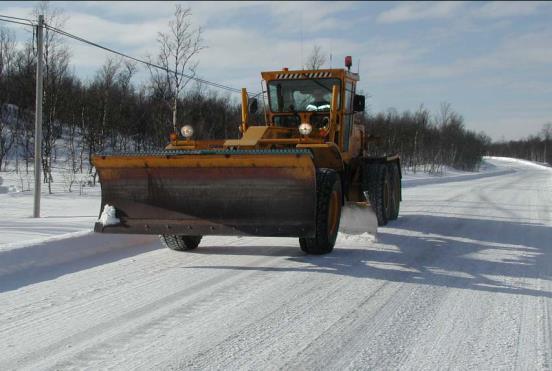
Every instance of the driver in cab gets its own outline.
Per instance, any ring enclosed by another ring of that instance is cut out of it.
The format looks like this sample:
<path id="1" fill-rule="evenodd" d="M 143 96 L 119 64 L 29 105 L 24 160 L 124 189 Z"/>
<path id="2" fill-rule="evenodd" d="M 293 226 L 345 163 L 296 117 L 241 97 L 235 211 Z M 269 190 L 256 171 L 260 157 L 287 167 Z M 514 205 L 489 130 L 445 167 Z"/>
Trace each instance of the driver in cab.
<path id="1" fill-rule="evenodd" d="M 306 107 L 306 111 L 326 111 L 330 110 L 330 103 L 328 97 L 328 92 L 321 88 L 316 88 L 318 89 L 313 90 L 312 97 L 313 101 L 309 103 Z"/>

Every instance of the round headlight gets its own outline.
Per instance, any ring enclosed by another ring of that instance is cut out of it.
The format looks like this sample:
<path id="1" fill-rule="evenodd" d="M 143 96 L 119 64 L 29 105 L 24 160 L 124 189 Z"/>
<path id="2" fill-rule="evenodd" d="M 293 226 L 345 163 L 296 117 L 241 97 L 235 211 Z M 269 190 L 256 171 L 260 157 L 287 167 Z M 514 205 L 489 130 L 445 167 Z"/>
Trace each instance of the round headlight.
<path id="1" fill-rule="evenodd" d="M 181 134 L 187 139 L 191 138 L 193 135 L 194 131 L 191 125 L 186 125 L 181 128 Z"/>
<path id="2" fill-rule="evenodd" d="M 310 134 L 312 132 L 312 128 L 311 124 L 307 123 L 301 123 L 298 128 L 300 133 L 305 136 Z"/>

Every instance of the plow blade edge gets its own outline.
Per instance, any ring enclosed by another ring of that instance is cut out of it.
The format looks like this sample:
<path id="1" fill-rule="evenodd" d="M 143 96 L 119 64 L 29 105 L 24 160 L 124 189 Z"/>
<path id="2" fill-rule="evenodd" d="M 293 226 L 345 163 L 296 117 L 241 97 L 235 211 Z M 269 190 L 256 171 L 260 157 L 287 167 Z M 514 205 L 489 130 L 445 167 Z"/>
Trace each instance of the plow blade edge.
<path id="1" fill-rule="evenodd" d="M 102 211 L 105 205 L 114 206 L 119 223 L 112 226 L 96 222 L 95 232 L 119 233 L 194 235 L 240 235 L 310 237 L 314 235 L 316 182 L 316 174 L 311 153 L 307 150 L 202 150 L 198 151 L 168 151 L 146 154 L 102 154 L 94 156 L 93 161 L 99 175 L 102 193 Z"/>

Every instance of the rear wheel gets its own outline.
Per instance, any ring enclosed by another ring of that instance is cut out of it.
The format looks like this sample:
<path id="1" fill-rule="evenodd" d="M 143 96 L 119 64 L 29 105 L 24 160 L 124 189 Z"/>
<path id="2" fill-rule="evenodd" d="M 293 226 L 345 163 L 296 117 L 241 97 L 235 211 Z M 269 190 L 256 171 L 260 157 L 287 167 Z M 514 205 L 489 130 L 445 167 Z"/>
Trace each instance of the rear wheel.
<path id="1" fill-rule="evenodd" d="M 300 238 L 299 240 L 301 249 L 308 254 L 317 254 L 317 255 L 329 253 L 333 250 L 338 233 L 341 214 L 342 198 L 342 190 L 340 177 L 336 171 L 329 169 L 319 169 L 317 172 L 317 195 L 316 218 L 316 230 L 314 238 Z"/>
<path id="2" fill-rule="evenodd" d="M 391 185 L 389 172 L 385 164 L 369 164 L 366 172 L 368 181 L 366 186 L 369 196 L 370 202 L 376 214 L 378 222 L 378 226 L 383 226 L 387 224 L 390 215 L 391 199 Z"/>
<path id="3" fill-rule="evenodd" d="M 194 236 L 172 235 L 160 235 L 161 242 L 167 247 L 173 250 L 180 251 L 184 251 L 191 250 L 197 248 L 203 236 Z"/>

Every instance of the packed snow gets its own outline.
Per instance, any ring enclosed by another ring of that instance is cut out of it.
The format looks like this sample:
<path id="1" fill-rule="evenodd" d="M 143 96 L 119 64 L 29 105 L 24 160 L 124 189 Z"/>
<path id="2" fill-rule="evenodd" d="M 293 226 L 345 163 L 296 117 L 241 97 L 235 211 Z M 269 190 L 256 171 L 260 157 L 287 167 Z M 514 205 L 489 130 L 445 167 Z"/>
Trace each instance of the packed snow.
<path id="1" fill-rule="evenodd" d="M 43 196 L 43 219 L 32 219 L 32 193 L 28 191 L 0 193 L 0 369 L 374 369 L 552 369 L 552 168 L 510 159 L 488 157 L 481 173 L 457 173 L 434 177 L 405 177 L 400 219 L 379 230 L 375 240 L 369 233 L 357 235 L 340 234 L 333 254 L 309 257 L 300 251 L 296 238 L 205 237 L 197 250 L 185 253 L 163 249 L 155 236 L 94 234 L 91 229 L 99 214 L 99 187 L 89 188 L 85 194 L 61 192 Z M 16 186 L 13 175 L 2 173 L 4 187 Z"/>
<path id="2" fill-rule="evenodd" d="M 116 208 L 108 204 L 106 204 L 98 221 L 104 226 L 115 225 L 119 223 L 120 223 L 120 219 L 116 217 Z"/>

